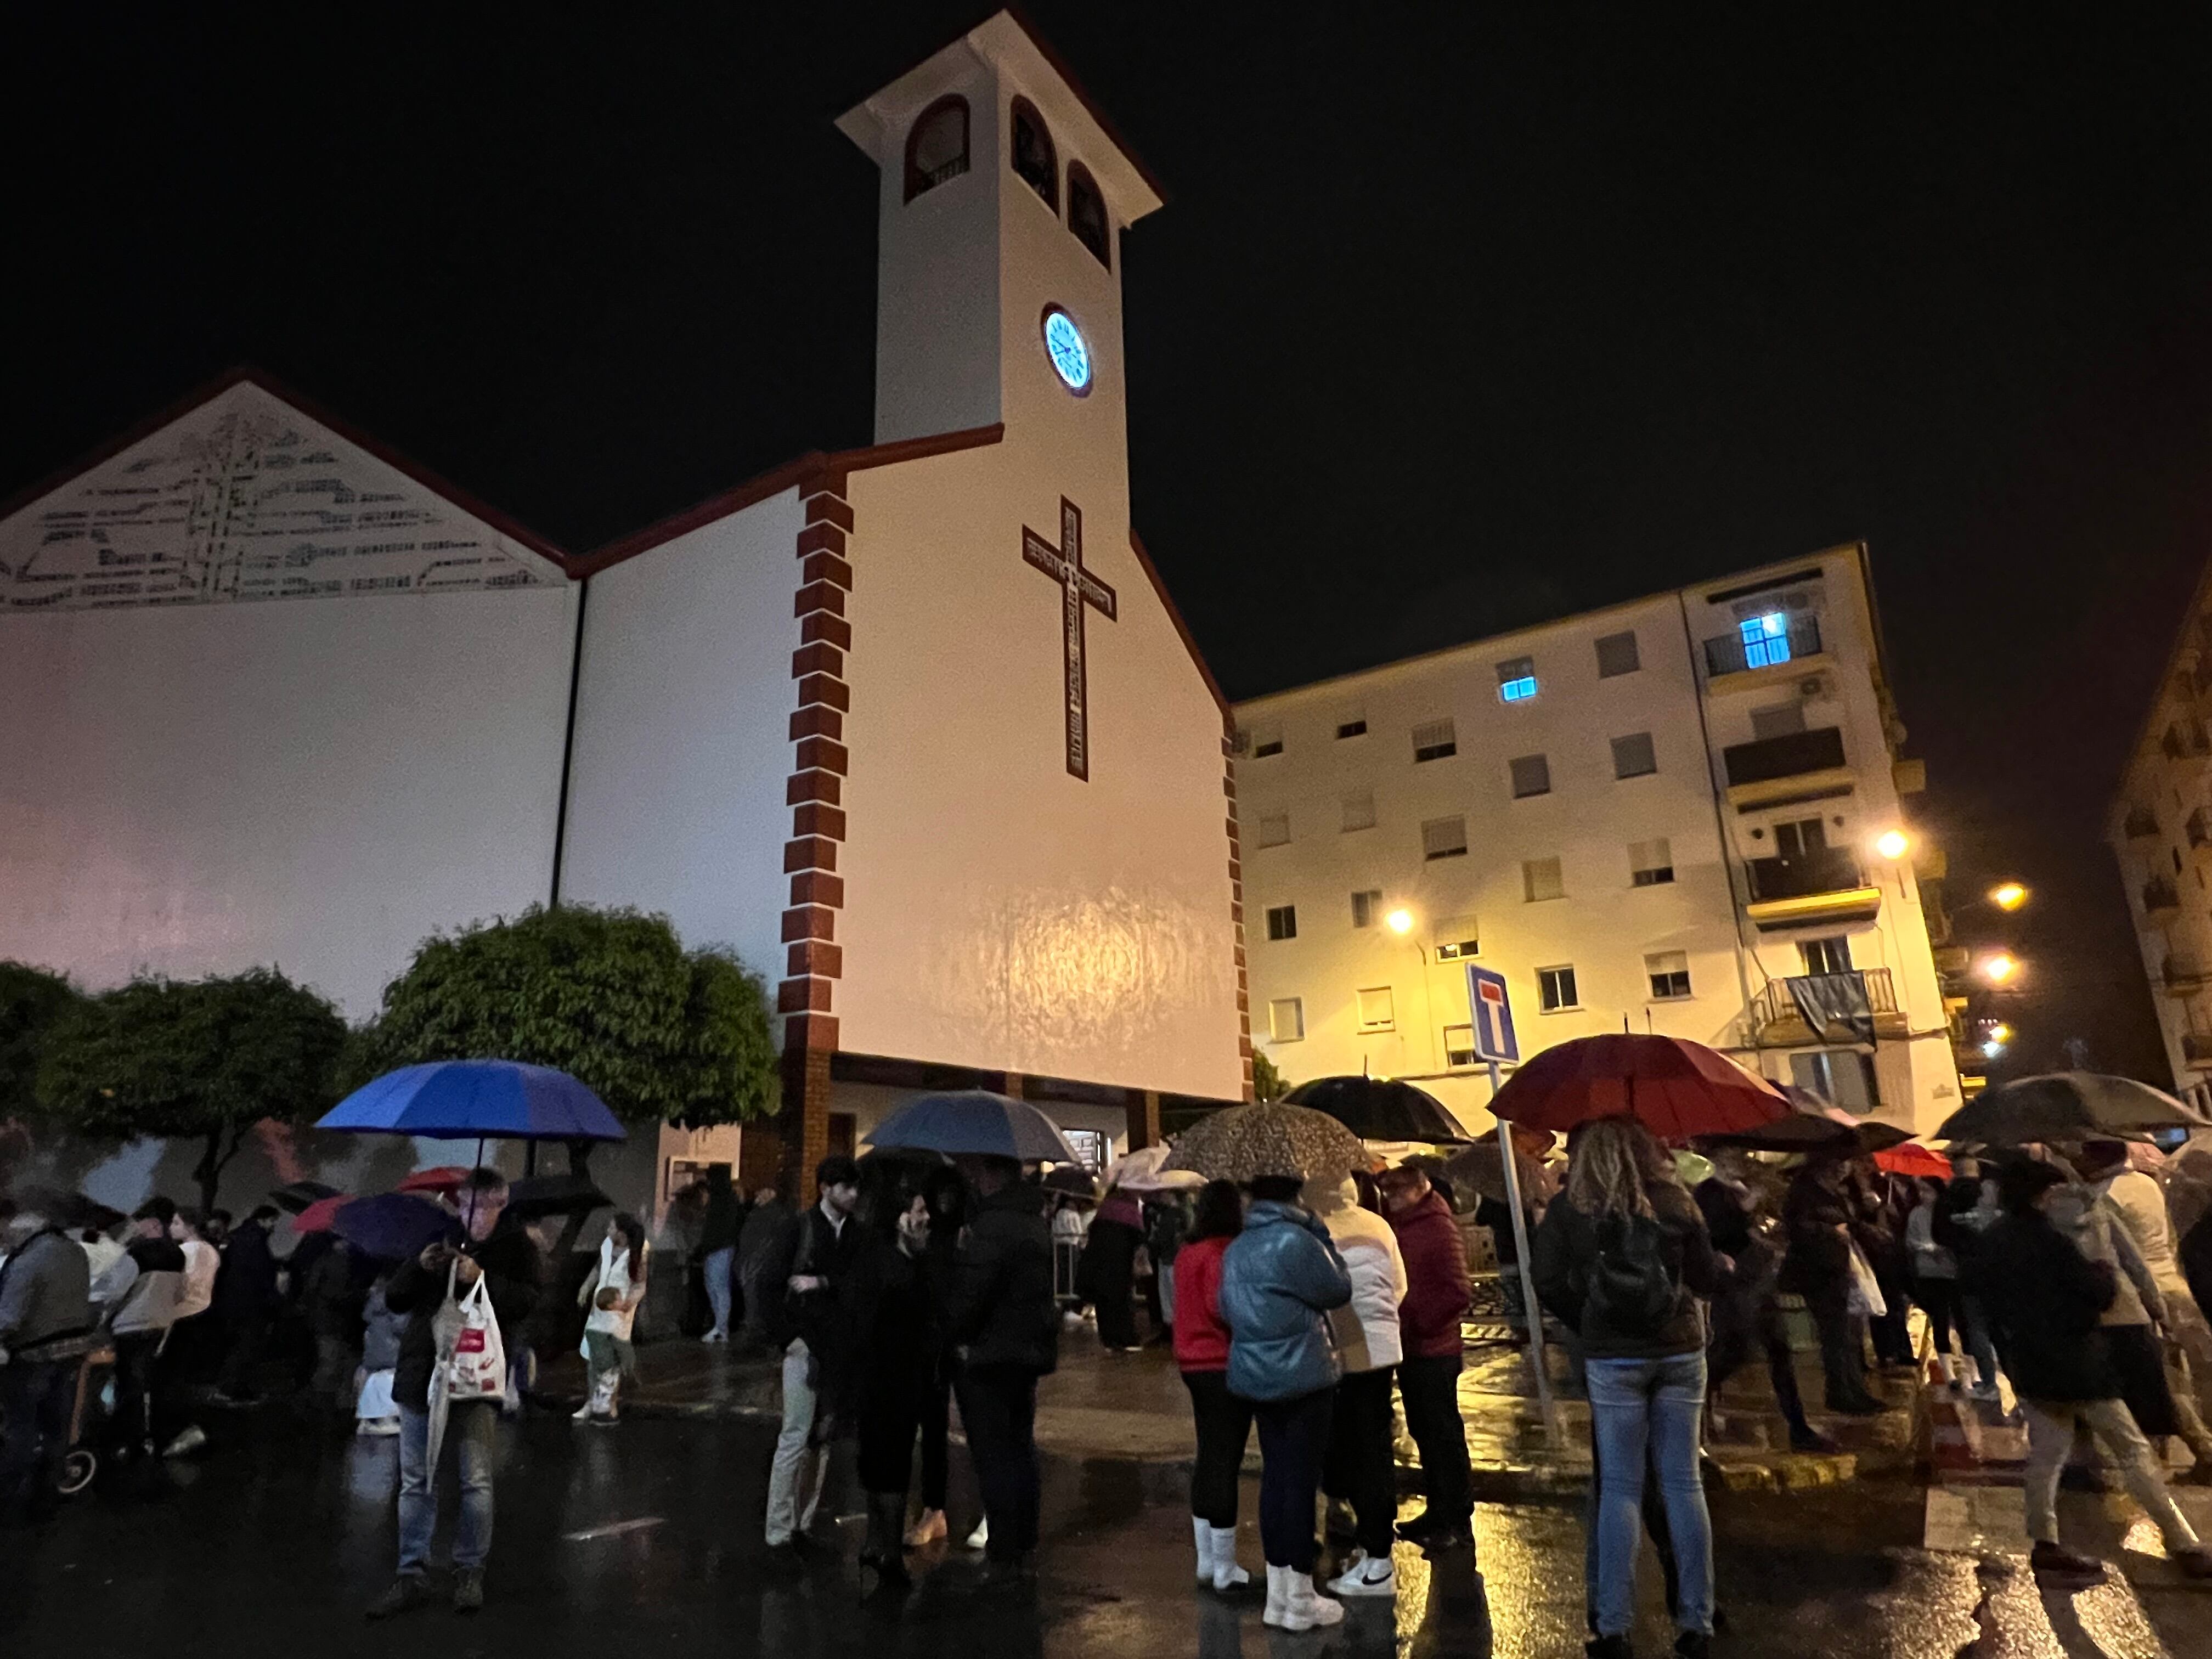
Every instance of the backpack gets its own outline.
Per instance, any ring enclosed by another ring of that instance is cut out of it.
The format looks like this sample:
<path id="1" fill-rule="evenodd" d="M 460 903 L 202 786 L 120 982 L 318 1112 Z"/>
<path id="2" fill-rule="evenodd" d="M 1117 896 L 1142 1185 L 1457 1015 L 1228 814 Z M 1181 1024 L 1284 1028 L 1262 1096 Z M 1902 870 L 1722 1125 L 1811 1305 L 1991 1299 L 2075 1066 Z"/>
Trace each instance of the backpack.
<path id="1" fill-rule="evenodd" d="M 1583 1327 L 1587 1331 L 1595 1321 L 1613 1334 L 1631 1337 L 1656 1337 L 1676 1314 L 1682 1293 L 1663 1254 L 1664 1231 L 1651 1217 L 1607 1217 L 1597 1222 L 1597 1254 L 1587 1273 Z"/>

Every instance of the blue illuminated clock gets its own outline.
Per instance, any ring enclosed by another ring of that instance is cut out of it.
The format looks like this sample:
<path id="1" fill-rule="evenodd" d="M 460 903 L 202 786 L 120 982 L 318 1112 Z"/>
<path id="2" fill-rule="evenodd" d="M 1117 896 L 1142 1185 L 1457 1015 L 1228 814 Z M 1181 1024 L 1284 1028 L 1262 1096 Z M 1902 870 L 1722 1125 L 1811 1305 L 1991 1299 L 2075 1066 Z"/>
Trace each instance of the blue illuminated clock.
<path id="1" fill-rule="evenodd" d="M 1043 313 L 1042 327 L 1044 344 L 1054 371 L 1071 392 L 1079 396 L 1086 393 L 1091 385 L 1093 368 L 1089 346 L 1075 320 L 1060 306 L 1049 306 Z"/>

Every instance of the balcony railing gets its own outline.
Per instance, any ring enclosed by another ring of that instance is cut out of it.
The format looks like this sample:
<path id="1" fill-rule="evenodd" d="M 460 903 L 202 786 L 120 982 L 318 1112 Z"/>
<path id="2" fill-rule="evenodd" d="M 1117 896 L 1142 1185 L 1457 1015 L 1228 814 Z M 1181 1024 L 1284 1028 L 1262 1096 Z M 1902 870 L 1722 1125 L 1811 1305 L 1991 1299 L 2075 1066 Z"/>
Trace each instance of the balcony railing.
<path id="1" fill-rule="evenodd" d="M 1864 882 L 1859 860 L 1845 849 L 1824 848 L 1792 857 L 1776 857 L 1750 860 L 1748 866 L 1751 897 L 1754 902 L 1799 898 L 1856 889 Z"/>
<path id="2" fill-rule="evenodd" d="M 1828 726 L 1726 747 L 1723 755 L 1729 785 L 1735 787 L 1764 782 L 1842 767 L 1846 764 L 1841 728 Z"/>
<path id="3" fill-rule="evenodd" d="M 2190 1061 L 2197 1063 L 2212 1062 L 2212 1035 L 2189 1032 L 2183 1035 L 2182 1042 L 2185 1057 Z"/>
<path id="4" fill-rule="evenodd" d="M 2163 877 L 2154 877 L 2145 883 L 2142 890 L 2142 907 L 2148 913 L 2179 908 L 2179 896 L 2173 884 Z"/>
<path id="5" fill-rule="evenodd" d="M 1748 644 L 1738 635 L 1725 635 L 1707 639 L 1703 645 L 1709 678 L 1784 664 L 1819 654 L 1824 650 L 1818 617 L 1805 615 L 1790 619 L 1786 638 L 1778 636 Z"/>
<path id="6" fill-rule="evenodd" d="M 1771 981 L 1758 993 L 1752 1005 L 1753 1024 L 1763 1030 L 1793 1023 L 1804 1024 L 1790 987 L 1791 980 Z M 1870 1012 L 1877 1017 L 1899 1014 L 1892 975 L 1887 968 L 1856 970 L 1851 975 L 1865 984 Z"/>
<path id="7" fill-rule="evenodd" d="M 2139 806 L 2131 808 L 2124 822 L 2124 834 L 2130 838 L 2141 838 L 2156 836 L 2160 831 L 2155 811 L 2150 808 Z"/>

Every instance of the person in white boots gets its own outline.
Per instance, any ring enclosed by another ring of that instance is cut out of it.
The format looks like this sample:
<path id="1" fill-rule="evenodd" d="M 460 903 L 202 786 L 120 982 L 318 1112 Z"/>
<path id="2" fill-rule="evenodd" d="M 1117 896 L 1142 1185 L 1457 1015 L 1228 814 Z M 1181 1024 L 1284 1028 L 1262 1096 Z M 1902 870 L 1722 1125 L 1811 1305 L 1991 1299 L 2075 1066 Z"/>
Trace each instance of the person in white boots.
<path id="1" fill-rule="evenodd" d="M 1344 1261 L 1352 1287 L 1352 1301 L 1330 1316 L 1345 1372 L 1335 1395 L 1328 1447 L 1322 1477 L 1324 1493 L 1349 1502 L 1356 1516 L 1355 1552 L 1328 1589 L 1340 1597 L 1395 1598 L 1396 1585 L 1392 1554 L 1397 1504 L 1392 1414 L 1393 1375 L 1401 1355 L 1399 1310 L 1409 1282 L 1394 1230 L 1381 1215 L 1360 1206 L 1355 1184 L 1347 1177 L 1339 1187 L 1314 1192 L 1313 1206 Z"/>
<path id="2" fill-rule="evenodd" d="M 1252 1198 L 1243 1230 L 1224 1254 L 1218 1305 L 1231 1334 L 1227 1379 L 1231 1393 L 1253 1403 L 1263 1455 L 1260 1523 L 1269 1579 L 1264 1624 L 1297 1632 L 1341 1622 L 1344 1606 L 1317 1593 L 1310 1578 L 1317 1553 L 1315 1524 L 1316 1502 L 1342 1366 L 1326 1315 L 1350 1302 L 1352 1285 L 1325 1226 L 1298 1202 L 1304 1179 L 1294 1172 L 1261 1174 L 1249 1184 Z"/>
<path id="3" fill-rule="evenodd" d="M 1173 1325 L 1176 1357 L 1191 1399 L 1197 1443 L 1190 1497 L 1199 1585 L 1227 1594 L 1249 1583 L 1249 1576 L 1236 1561 L 1238 1482 L 1253 1418 L 1252 1404 L 1231 1393 L 1227 1381 L 1232 1334 L 1218 1310 L 1222 1260 L 1243 1225 L 1243 1197 L 1233 1182 L 1211 1181 L 1197 1195 L 1193 1224 L 1177 1255 L 1178 1287 Z"/>

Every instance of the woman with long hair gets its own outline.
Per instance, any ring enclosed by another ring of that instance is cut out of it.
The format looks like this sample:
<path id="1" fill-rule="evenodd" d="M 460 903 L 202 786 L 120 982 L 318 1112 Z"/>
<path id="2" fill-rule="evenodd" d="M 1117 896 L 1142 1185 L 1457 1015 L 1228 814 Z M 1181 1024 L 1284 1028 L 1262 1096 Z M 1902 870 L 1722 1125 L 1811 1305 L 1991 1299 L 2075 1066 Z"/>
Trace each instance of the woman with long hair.
<path id="1" fill-rule="evenodd" d="M 610 1425 L 618 1419 L 617 1399 L 621 1379 L 635 1376 L 635 1350 L 631 1340 L 637 1309 L 646 1296 L 649 1270 L 649 1250 L 641 1223 L 627 1211 L 614 1215 L 600 1249 L 598 1266 L 584 1286 L 583 1297 L 589 1307 L 583 1346 L 591 1386 L 586 1401 L 573 1416 L 575 1420 Z"/>
<path id="2" fill-rule="evenodd" d="M 1198 1193 L 1191 1226 L 1178 1253 L 1174 1338 L 1176 1356 L 1190 1396 L 1197 1440 L 1190 1495 L 1199 1583 L 1225 1593 L 1249 1581 L 1236 1559 L 1239 1475 L 1252 1425 L 1251 1404 L 1231 1394 L 1226 1384 L 1231 1333 L 1218 1306 L 1222 1261 L 1229 1245 L 1243 1228 L 1243 1200 L 1232 1182 L 1215 1179 Z"/>
<path id="3" fill-rule="evenodd" d="M 1678 1180 L 1665 1149 L 1634 1120 L 1613 1117 L 1583 1125 L 1572 1139 L 1565 1191 L 1548 1208 L 1532 1245 L 1534 1277 L 1543 1305 L 1577 1332 L 1586 1365 L 1598 1484 L 1594 1659 L 1628 1659 L 1647 1456 L 1657 1479 L 1680 1571 L 1677 1653 L 1702 1659 L 1711 1636 L 1713 1590 L 1711 1527 L 1699 1478 L 1699 1437 L 1706 1377 L 1705 1324 L 1696 1297 L 1717 1291 L 1721 1278 L 1702 1214 Z"/>
<path id="4" fill-rule="evenodd" d="M 856 1352 L 848 1373 L 854 1379 L 859 1433 L 859 1475 L 867 1496 L 868 1527 L 860 1561 L 877 1571 L 880 1583 L 896 1587 L 908 1582 L 902 1550 L 914 1453 L 940 1370 L 943 1329 L 927 1257 L 933 1232 L 932 1212 L 925 1195 L 903 1184 L 876 1194 L 852 1223 L 866 1230 L 852 1274 L 849 1304 Z"/>

